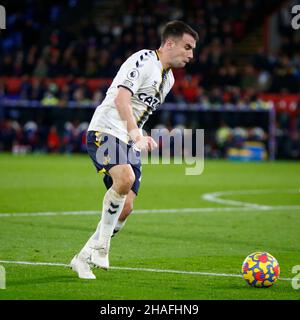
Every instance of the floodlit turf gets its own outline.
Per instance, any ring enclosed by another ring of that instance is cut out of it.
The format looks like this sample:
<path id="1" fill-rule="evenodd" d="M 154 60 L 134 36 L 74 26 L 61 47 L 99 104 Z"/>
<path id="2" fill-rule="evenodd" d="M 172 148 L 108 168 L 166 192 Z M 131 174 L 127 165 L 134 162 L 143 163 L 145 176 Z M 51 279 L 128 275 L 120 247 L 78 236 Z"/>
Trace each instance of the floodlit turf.
<path id="1" fill-rule="evenodd" d="M 23 265 L 0 262 L 6 271 L 6 289 L 0 291 L 0 299 L 211 299 L 300 299 L 300 291 L 292 288 L 291 281 L 279 280 L 273 287 L 266 289 L 251 288 L 242 278 L 229 275 L 241 275 L 241 263 L 247 255 L 255 251 L 267 251 L 276 257 L 280 265 L 282 278 L 293 278 L 292 267 L 300 264 L 300 192 L 300 163 L 292 162 L 252 163 L 238 163 L 222 161 L 206 161 L 204 172 L 201 176 L 185 176 L 185 165 L 144 165 L 142 186 L 135 205 L 136 213 L 131 215 L 124 229 L 112 241 L 110 263 L 114 268 L 108 271 L 94 270 L 98 280 L 90 281 L 78 279 L 76 274 L 64 266 L 42 265 Z M 102 199 L 105 189 L 87 156 L 46 156 L 42 155 L 16 156 L 0 154 L 0 213 L 67 213 L 63 215 L 0 216 L 0 261 L 45 262 L 67 264 L 92 233 L 100 218 L 95 214 L 85 214 L 69 215 L 69 211 L 100 211 Z M 202 194 L 210 194 L 214 192 L 226 192 L 216 198 L 234 201 L 226 203 L 210 202 L 202 198 Z M 161 212 L 149 213 L 149 209 L 165 209 Z M 184 271 L 185 273 L 166 272 L 168 270 Z M 194 211 L 184 208 L 201 208 Z M 257 209 L 248 204 L 257 204 Z M 269 206 L 261 211 L 261 206 Z M 148 209 L 144 214 L 141 209 Z"/>

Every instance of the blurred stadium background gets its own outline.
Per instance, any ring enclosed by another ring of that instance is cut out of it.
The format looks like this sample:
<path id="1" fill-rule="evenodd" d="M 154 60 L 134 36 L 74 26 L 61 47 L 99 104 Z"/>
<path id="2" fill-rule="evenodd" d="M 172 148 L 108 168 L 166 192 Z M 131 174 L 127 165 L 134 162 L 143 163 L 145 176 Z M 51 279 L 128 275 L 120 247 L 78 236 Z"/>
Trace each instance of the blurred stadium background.
<path id="1" fill-rule="evenodd" d="M 139 0 L 124 1 L 90 0 L 43 1 L 35 0 L 9 1 L 1 1 L 6 10 L 6 29 L 0 31 L 0 151 L 17 153 L 85 153 L 85 133 L 95 107 L 101 102 L 113 77 L 124 60 L 135 51 L 143 48 L 156 49 L 159 45 L 159 29 L 166 22 L 173 19 L 184 20 L 199 32 L 200 40 L 196 48 L 194 61 L 185 69 L 175 71 L 176 83 L 165 103 L 150 119 L 145 129 L 165 126 L 170 129 L 177 127 L 205 129 L 205 158 L 227 158 L 237 160 L 300 159 L 300 53 L 300 33 L 291 27 L 292 14 L 291 7 L 300 1 L 262 0 L 195 0 L 191 1 L 169 0 L 155 0 L 147 2 Z"/>

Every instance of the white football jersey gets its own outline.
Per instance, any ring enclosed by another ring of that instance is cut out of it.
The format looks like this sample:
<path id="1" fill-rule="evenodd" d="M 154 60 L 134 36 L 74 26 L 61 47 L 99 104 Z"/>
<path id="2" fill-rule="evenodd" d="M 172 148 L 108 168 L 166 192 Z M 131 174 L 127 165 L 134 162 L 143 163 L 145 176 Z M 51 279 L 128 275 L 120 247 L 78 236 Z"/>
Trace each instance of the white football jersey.
<path id="1" fill-rule="evenodd" d="M 125 123 L 121 119 L 116 107 L 114 101 L 118 92 L 118 87 L 123 86 L 130 90 L 132 93 L 131 103 L 135 119 L 139 128 L 142 128 L 148 118 L 157 108 L 162 103 L 174 84 L 174 77 L 171 69 L 164 70 L 161 62 L 158 57 L 157 53 L 153 50 L 148 50 L 144 49 L 137 52 L 132 55 L 123 63 L 109 88 L 106 93 L 106 97 L 103 101 L 96 109 L 87 131 L 98 131 L 108 133 L 117 137 L 128 144 L 129 138 Z"/>

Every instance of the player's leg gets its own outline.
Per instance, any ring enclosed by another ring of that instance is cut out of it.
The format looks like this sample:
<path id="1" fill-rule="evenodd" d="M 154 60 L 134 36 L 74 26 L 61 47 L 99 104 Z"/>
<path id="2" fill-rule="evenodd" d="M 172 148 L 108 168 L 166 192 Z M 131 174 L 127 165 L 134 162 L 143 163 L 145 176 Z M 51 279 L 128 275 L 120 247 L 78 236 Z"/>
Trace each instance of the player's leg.
<path id="1" fill-rule="evenodd" d="M 70 268 L 78 274 L 79 278 L 86 279 L 96 279 L 96 278 L 91 269 L 88 258 L 86 252 L 88 249 L 91 250 L 88 244 L 93 242 L 92 238 L 88 241 L 80 252 L 74 256 L 70 263 Z M 87 133 L 87 150 L 94 163 L 98 172 L 100 170 L 103 168 L 97 163 L 96 157 L 96 153 L 99 145 L 99 141 L 97 141 L 99 134 L 98 132 L 91 131 Z"/>
<path id="2" fill-rule="evenodd" d="M 137 194 L 139 190 L 141 179 L 141 169 L 140 152 L 137 155 L 136 161 L 130 164 L 132 169 L 133 174 L 132 178 L 134 179 L 131 189 L 128 193 L 126 197 L 125 203 L 121 212 L 119 216 L 115 221 L 113 232 L 115 233 L 122 229 L 126 222 L 128 215 L 132 212 L 133 208 L 133 203 Z M 108 255 L 104 256 L 104 258 L 101 258 L 101 250 L 92 250 L 91 258 L 91 262 L 96 266 L 100 267 L 105 268 L 106 265 L 108 269 Z M 112 174 L 110 176 L 106 175 L 103 179 L 107 189 L 113 188 L 113 187 L 120 179 Z M 100 239 L 102 232 L 102 218 L 98 225 L 97 230 L 94 234 L 94 238 L 93 242 L 99 244 L 102 240 Z M 134 152 L 132 148 L 128 148 L 128 152 Z M 129 158 L 132 160 L 134 157 L 131 155 Z M 112 173 L 111 169 L 109 172 Z"/>
<path id="3" fill-rule="evenodd" d="M 126 201 L 127 195 L 132 187 L 136 193 L 137 185 L 135 173 L 136 169 L 128 164 L 118 164 L 109 167 L 104 179 L 105 184 L 108 190 L 104 196 L 102 214 L 102 219 L 103 223 L 100 221 L 95 232 L 90 238 L 80 252 L 78 256 L 87 263 L 106 269 L 109 267 L 109 263 L 108 256 L 110 244 L 110 239 L 114 228 L 117 223 L 119 216 L 123 210 L 122 216 L 123 220 L 132 210 L 133 195 L 129 194 L 127 204 Z M 103 166 L 104 161 L 101 161 L 101 159 L 97 153 L 100 149 L 105 150 L 105 142 L 111 146 L 115 144 L 118 146 L 118 142 L 114 139 L 110 139 L 106 140 L 102 135 L 96 132 L 89 132 L 87 138 L 87 146 L 88 152 L 94 163 L 98 172 L 103 172 L 103 168 L 108 168 Z M 118 150 L 119 154 L 118 159 L 120 161 L 127 161 L 126 154 L 126 147 L 122 146 Z M 103 155 L 106 156 L 105 152 Z M 126 205 L 124 210 L 125 203 Z"/>
<path id="4" fill-rule="evenodd" d="M 113 236 L 124 227 L 127 217 L 129 216 L 133 209 L 133 204 L 136 197 L 136 194 L 131 189 L 126 197 L 126 198 L 124 206 L 114 228 L 112 237 Z M 96 230 L 87 243 L 88 246 L 90 246 L 92 242 L 100 243 L 99 242 L 100 231 L 101 223 L 101 219 Z M 108 189 L 113 185 L 111 183 L 111 185 Z"/>
<path id="5" fill-rule="evenodd" d="M 109 261 L 108 257 L 110 246 L 110 242 L 113 231 L 116 224 L 125 204 L 126 197 L 130 190 L 135 179 L 134 173 L 130 165 L 116 165 L 109 170 L 109 173 L 112 178 L 113 182 L 112 186 L 107 191 L 103 200 L 102 213 L 101 220 L 97 227 L 96 231 L 81 251 L 80 254 L 87 259 L 90 259 L 91 264 L 104 269 L 109 269 Z"/>
<path id="6" fill-rule="evenodd" d="M 113 181 L 113 185 L 109 188 L 104 196 L 102 210 L 101 223 L 99 223 L 96 231 L 93 235 L 87 242 L 78 255 L 73 258 L 71 262 L 71 266 L 74 271 L 77 272 L 80 278 L 89 279 L 94 279 L 96 278 L 90 269 L 89 263 L 90 263 L 104 269 L 109 269 L 109 257 L 108 257 L 110 245 L 110 241 L 114 228 L 123 209 L 125 203 L 126 197 L 130 190 L 134 182 L 135 178 L 134 173 L 130 165 L 116 165 L 109 170 L 109 174 L 111 175 Z"/>
<path id="7" fill-rule="evenodd" d="M 97 132 L 88 132 L 87 137 L 87 150 L 96 167 L 97 171 L 99 172 L 106 169 L 112 178 L 113 184 L 107 191 L 103 199 L 102 216 L 103 223 L 99 224 L 97 229 L 93 236 L 88 241 L 78 254 L 72 259 L 71 264 L 72 269 L 77 272 L 80 278 L 94 279 L 95 277 L 90 268 L 92 253 L 101 249 L 103 254 L 103 258 L 98 265 L 99 266 L 107 269 L 109 265 L 108 260 L 108 254 L 111 236 L 115 225 L 124 205 L 127 194 L 131 188 L 135 178 L 134 173 L 130 165 L 126 164 L 118 164 L 112 161 L 112 165 L 104 167 L 103 164 L 106 159 L 111 159 L 114 155 L 110 153 L 108 155 L 107 150 L 116 150 L 119 154 L 119 160 L 123 156 L 124 152 L 122 148 L 118 149 L 119 145 L 117 139 L 111 136 L 110 137 L 102 135 Z"/>
<path id="8" fill-rule="evenodd" d="M 130 163 L 134 172 L 135 176 L 135 180 L 132 187 L 127 196 L 124 207 L 120 215 L 113 232 L 113 236 L 115 234 L 123 228 L 126 222 L 128 215 L 132 212 L 133 208 L 133 204 L 139 190 L 141 179 L 142 166 L 140 159 L 140 152 L 135 151 L 130 145 L 127 148 L 128 155 L 128 159 L 131 159 Z M 103 181 L 107 189 L 111 188 L 113 181 L 111 176 L 106 174 L 103 178 Z M 95 233 L 95 239 L 97 238 L 97 234 Z"/>
<path id="9" fill-rule="evenodd" d="M 138 194 L 140 186 L 142 175 L 142 168 L 140 156 L 140 152 L 138 152 L 131 147 L 129 147 L 128 150 L 129 157 L 131 160 L 131 165 L 135 176 L 135 180 L 130 191 L 127 196 L 125 204 L 122 212 L 119 218 L 115 227 L 113 235 L 115 234 L 123 228 L 127 220 L 128 215 L 129 216 L 133 209 L 133 204 L 135 199 Z M 105 183 L 107 187 L 108 186 L 110 182 L 107 178 Z"/>
<path id="10" fill-rule="evenodd" d="M 91 263 L 95 266 L 107 270 L 109 267 L 109 255 L 110 243 L 114 228 L 124 207 L 127 195 L 129 192 L 135 179 L 134 173 L 130 165 L 118 165 L 111 168 L 109 171 L 113 181 L 112 187 L 107 191 L 104 197 L 102 211 L 101 221 L 98 225 L 96 239 L 92 244 L 94 245 L 91 251 L 91 257 L 90 255 Z"/>
<path id="11" fill-rule="evenodd" d="M 112 236 L 123 228 L 126 222 L 127 217 L 129 216 L 133 209 L 133 204 L 136 197 L 136 195 L 131 189 L 126 197 L 126 198 L 124 206 L 114 228 Z M 93 241 L 99 242 L 100 231 L 101 223 L 101 219 L 96 230 L 90 238 L 88 242 L 89 244 L 92 240 Z"/>
<path id="12" fill-rule="evenodd" d="M 136 193 L 131 190 L 130 190 L 126 198 L 126 200 L 122 211 L 118 219 L 113 231 L 113 236 L 123 228 L 127 220 L 128 215 L 129 216 L 133 209 L 133 204 L 136 197 Z"/>

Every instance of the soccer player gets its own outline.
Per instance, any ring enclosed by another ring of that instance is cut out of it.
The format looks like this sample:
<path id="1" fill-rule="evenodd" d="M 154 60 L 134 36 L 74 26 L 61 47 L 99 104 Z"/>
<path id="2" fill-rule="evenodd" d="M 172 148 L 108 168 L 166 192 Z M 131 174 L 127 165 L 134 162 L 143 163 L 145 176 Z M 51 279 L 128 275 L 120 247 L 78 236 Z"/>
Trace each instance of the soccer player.
<path id="1" fill-rule="evenodd" d="M 151 151 L 157 146 L 154 140 L 149 136 L 144 136 L 141 129 L 149 116 L 164 100 L 174 83 L 173 68 L 183 68 L 193 57 L 193 50 L 198 39 L 198 33 L 182 21 L 171 21 L 164 26 L 161 33 L 161 44 L 158 50 L 143 49 L 133 54 L 123 63 L 109 88 L 103 101 L 96 109 L 88 128 L 87 137 L 87 150 L 98 172 L 104 174 L 104 181 L 107 191 L 103 198 L 102 215 L 96 230 L 78 254 L 74 256 L 70 265 L 73 270 L 78 273 L 79 278 L 92 279 L 96 278 L 91 269 L 94 266 L 107 270 L 109 266 L 109 256 L 110 242 L 112 235 L 124 226 L 126 219 L 133 209 L 133 203 L 138 193 L 141 177 L 141 168 L 140 151 Z"/>

